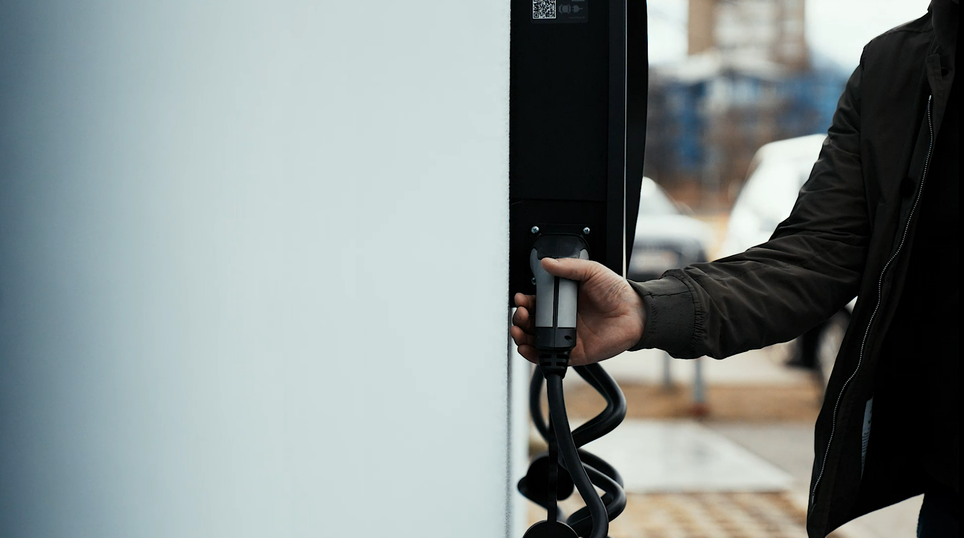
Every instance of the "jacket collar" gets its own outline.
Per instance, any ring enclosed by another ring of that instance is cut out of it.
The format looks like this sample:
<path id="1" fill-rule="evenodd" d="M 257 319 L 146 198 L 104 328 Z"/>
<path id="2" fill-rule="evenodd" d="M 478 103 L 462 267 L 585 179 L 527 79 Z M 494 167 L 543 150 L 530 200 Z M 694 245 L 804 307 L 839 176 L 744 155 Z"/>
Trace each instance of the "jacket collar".
<path id="1" fill-rule="evenodd" d="M 945 0 L 932 0 L 928 8 L 932 15 L 931 19 L 935 33 L 935 43 L 938 48 L 937 52 L 944 58 L 950 60 L 946 67 L 953 69 L 959 22 L 959 1 Z"/>
<path id="2" fill-rule="evenodd" d="M 928 10 L 931 16 L 932 25 L 934 30 L 934 44 L 929 55 L 925 61 L 926 74 L 933 98 L 933 125 L 935 137 L 939 131 L 942 123 L 943 115 L 954 79 L 957 36 L 959 22 L 959 4 L 950 0 L 932 0 Z"/>

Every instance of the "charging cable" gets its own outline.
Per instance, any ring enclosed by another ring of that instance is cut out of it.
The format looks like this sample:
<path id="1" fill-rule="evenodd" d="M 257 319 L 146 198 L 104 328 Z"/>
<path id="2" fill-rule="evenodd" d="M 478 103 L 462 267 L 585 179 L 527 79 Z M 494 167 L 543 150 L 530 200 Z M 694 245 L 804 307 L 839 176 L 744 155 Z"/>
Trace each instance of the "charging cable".
<path id="1" fill-rule="evenodd" d="M 549 234 L 537 237 L 530 255 L 530 265 L 536 280 L 535 343 L 539 356 L 530 387 L 530 411 L 536 428 L 547 442 L 548 451 L 535 457 L 527 474 L 519 483 L 520 493 L 547 509 L 547 519 L 531 526 L 522 538 L 607 538 L 609 522 L 622 512 L 626 503 L 622 479 L 611 465 L 579 447 L 612 431 L 624 418 L 626 410 L 625 399 L 616 383 L 598 364 L 573 368 L 608 402 L 605 411 L 572 432 L 570 428 L 566 411 L 562 381 L 568 369 L 570 354 L 576 343 L 577 282 L 551 275 L 542 268 L 541 259 L 546 257 L 589 259 L 588 246 L 578 234 Z M 567 498 L 576 488 L 587 505 L 563 520 L 557 501 Z M 549 416 L 548 425 L 542 415 L 540 407 L 542 382 L 545 381 Z M 596 486 L 604 492 L 602 498 L 597 494 Z"/>

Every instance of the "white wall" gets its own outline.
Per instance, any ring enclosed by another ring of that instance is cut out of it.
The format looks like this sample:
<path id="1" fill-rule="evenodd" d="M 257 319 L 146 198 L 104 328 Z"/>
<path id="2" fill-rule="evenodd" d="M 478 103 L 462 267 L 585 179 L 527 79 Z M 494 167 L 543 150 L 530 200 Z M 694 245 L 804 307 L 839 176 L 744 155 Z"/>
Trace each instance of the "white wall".
<path id="1" fill-rule="evenodd" d="M 496 537 L 513 527 L 517 470 L 509 472 L 509 445 L 506 341 L 509 3 L 354 1 L 135 2 L 62 0 L 0 4 L 0 534 L 6 537 L 206 537 L 223 536 Z"/>

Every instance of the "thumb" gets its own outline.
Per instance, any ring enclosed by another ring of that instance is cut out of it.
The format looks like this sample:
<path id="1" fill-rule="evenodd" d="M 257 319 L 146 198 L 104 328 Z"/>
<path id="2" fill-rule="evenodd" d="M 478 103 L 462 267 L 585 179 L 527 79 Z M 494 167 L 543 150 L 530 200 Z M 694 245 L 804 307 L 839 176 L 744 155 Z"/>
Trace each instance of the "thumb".
<path id="1" fill-rule="evenodd" d="M 597 262 L 573 258 L 563 258 L 557 259 L 548 257 L 541 260 L 542 266 L 551 275 L 576 281 L 583 281 L 587 280 L 597 273 L 600 266 Z"/>

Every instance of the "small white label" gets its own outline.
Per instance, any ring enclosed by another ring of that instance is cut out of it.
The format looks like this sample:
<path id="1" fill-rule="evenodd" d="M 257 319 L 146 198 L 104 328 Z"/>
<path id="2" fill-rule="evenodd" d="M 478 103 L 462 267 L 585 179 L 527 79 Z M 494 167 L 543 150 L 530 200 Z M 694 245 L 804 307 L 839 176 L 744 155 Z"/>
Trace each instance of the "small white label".
<path id="1" fill-rule="evenodd" d="M 861 461 L 861 477 L 863 474 L 870 437 L 872 417 L 873 397 L 866 402 L 863 419 L 862 430 Z"/>

